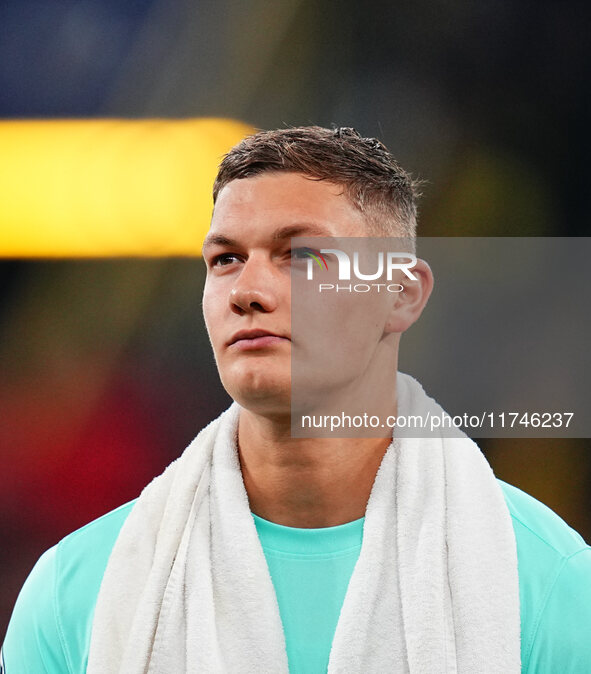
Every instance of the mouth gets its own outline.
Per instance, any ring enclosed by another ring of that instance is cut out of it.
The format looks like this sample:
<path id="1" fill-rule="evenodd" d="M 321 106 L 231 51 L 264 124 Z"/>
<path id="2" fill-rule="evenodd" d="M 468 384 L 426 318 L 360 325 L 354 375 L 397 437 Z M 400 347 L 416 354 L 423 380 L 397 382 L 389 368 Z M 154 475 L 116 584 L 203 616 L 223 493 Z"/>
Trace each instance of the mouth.
<path id="1" fill-rule="evenodd" d="M 244 330 L 236 333 L 227 344 L 228 347 L 243 350 L 262 348 L 290 341 L 289 336 L 284 336 L 264 330 Z"/>

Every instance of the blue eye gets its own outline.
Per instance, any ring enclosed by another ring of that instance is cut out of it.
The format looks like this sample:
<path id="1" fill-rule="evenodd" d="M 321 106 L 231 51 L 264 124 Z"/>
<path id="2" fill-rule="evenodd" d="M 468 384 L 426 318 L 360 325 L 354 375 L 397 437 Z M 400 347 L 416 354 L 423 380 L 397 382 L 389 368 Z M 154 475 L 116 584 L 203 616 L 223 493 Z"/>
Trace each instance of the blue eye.
<path id="1" fill-rule="evenodd" d="M 310 259 L 310 254 L 317 254 L 317 250 L 307 247 L 302 247 L 290 250 L 292 259 L 303 260 Z"/>
<path id="2" fill-rule="evenodd" d="M 212 258 L 211 263 L 211 267 L 218 266 L 226 266 L 231 263 L 232 259 L 238 259 L 237 255 L 230 253 L 223 253 Z"/>

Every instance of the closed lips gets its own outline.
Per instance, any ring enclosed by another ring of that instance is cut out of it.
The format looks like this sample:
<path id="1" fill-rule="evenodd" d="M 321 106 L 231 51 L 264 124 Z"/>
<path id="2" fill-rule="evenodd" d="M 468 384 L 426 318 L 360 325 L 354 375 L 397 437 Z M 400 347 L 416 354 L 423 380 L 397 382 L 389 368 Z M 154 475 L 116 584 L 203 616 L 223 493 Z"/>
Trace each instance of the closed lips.
<path id="1" fill-rule="evenodd" d="M 275 337 L 289 339 L 289 337 L 284 337 L 275 333 L 269 331 L 261 330 L 243 330 L 245 331 L 240 331 L 234 335 L 228 344 L 230 345 L 240 340 L 254 339 L 258 337 L 270 336 Z"/>

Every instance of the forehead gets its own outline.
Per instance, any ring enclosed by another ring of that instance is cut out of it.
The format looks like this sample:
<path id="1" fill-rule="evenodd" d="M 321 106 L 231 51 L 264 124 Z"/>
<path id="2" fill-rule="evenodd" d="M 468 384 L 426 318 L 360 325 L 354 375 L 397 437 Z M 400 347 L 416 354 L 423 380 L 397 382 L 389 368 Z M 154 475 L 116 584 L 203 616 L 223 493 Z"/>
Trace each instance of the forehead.
<path id="1" fill-rule="evenodd" d="M 300 174 L 286 173 L 265 173 L 251 178 L 235 180 L 227 184 L 219 193 L 214 210 L 210 232 L 234 237 L 240 234 L 246 234 L 250 237 L 272 235 L 276 229 L 297 225 L 307 225 L 312 235 L 333 236 L 366 236 L 366 225 L 364 216 L 350 201 L 345 194 L 342 186 L 326 181 L 315 180 Z"/>

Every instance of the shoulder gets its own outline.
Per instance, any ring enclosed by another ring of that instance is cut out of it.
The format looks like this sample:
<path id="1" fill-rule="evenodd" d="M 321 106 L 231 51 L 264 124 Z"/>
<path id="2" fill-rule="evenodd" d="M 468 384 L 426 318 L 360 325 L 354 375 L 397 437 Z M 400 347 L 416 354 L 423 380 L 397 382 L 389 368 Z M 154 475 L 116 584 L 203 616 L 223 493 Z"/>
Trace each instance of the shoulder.
<path id="1" fill-rule="evenodd" d="M 551 556 L 565 557 L 587 547 L 588 547 L 581 535 L 573 529 L 551 509 L 533 497 L 514 486 L 498 479 L 512 519 L 514 529 L 518 538 L 518 542 L 526 543 L 537 548 L 541 551 L 546 549 Z"/>
<path id="2" fill-rule="evenodd" d="M 68 568 L 76 573 L 89 574 L 100 571 L 101 579 L 110 554 L 121 528 L 137 499 L 117 508 L 94 520 L 63 538 L 56 546 L 57 550 L 56 555 L 61 569 Z"/>
<path id="3" fill-rule="evenodd" d="M 29 575 L 19 595 L 9 624 L 3 649 L 7 671 L 68 672 L 74 674 L 85 671 L 86 660 L 96 600 L 108 559 L 119 532 L 135 501 L 131 501 L 102 516 L 70 534 L 42 555 Z"/>
<path id="4" fill-rule="evenodd" d="M 522 660 L 524 672 L 551 672 L 558 671 L 575 674 L 591 671 L 591 554 L 591 550 L 582 537 L 554 512 L 536 499 L 517 488 L 499 480 L 512 520 L 517 545 L 522 631 Z"/>

